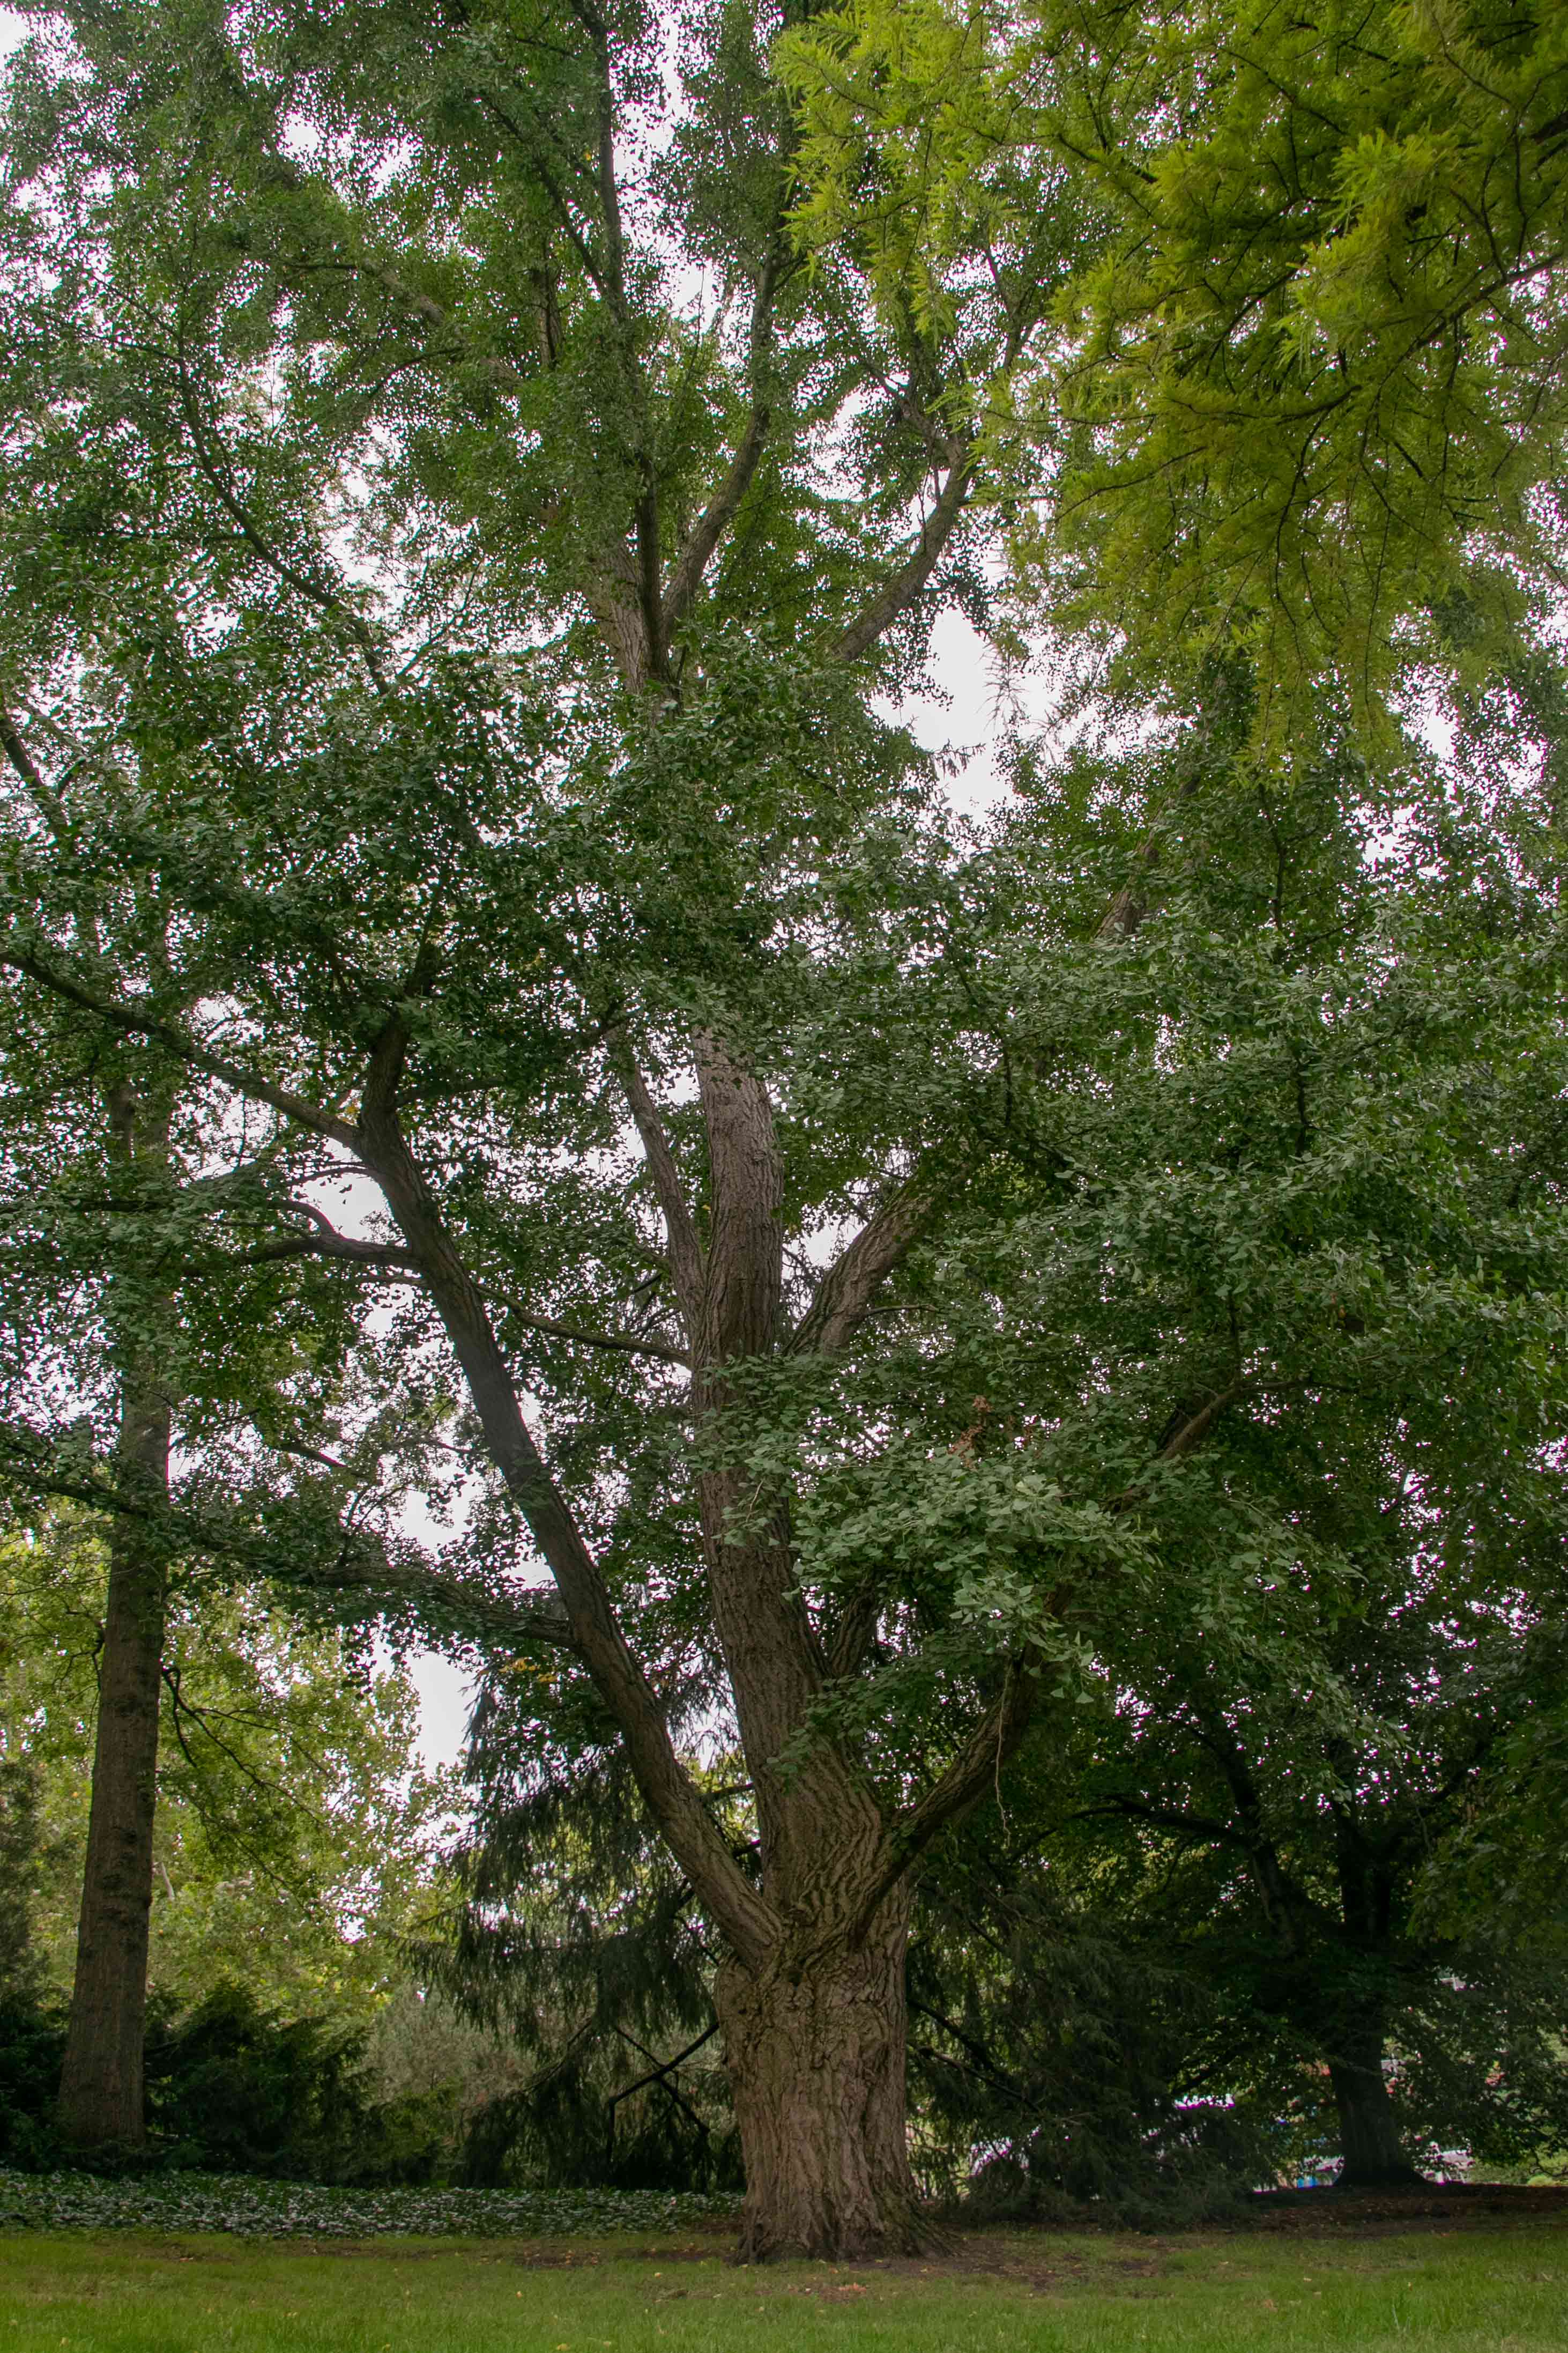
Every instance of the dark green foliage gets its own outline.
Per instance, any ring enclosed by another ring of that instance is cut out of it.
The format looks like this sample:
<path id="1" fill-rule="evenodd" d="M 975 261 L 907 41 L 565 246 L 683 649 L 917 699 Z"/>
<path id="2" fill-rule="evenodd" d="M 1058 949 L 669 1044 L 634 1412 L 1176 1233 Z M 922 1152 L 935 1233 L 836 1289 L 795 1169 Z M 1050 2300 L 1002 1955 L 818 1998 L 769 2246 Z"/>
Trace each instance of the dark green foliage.
<path id="1" fill-rule="evenodd" d="M 328 2182 L 365 2183 L 429 2180 L 443 2158 L 450 2126 L 449 2104 L 438 2094 L 395 2103 L 379 2102 L 363 2064 L 363 2035 L 314 2018 L 285 2021 L 270 2018 L 239 1988 L 220 1983 L 192 2013 L 175 2022 L 153 2011 L 146 2051 L 150 2132 L 165 2162 L 174 2165 Z"/>
<path id="2" fill-rule="evenodd" d="M 42 1994 L 40 1964 L 33 1942 L 34 1883 L 38 1855 L 37 1770 L 29 1758 L 0 1757 L 0 2163 L 25 2168 L 49 2163 L 57 2152 L 52 2121 L 65 2040 L 63 2013 Z"/>
<path id="3" fill-rule="evenodd" d="M 46 2168 L 58 2161 L 61 2154 L 54 2126 L 54 2110 L 65 2044 L 64 2012 L 45 2006 L 26 1991 L 14 1990 L 0 1996 L 0 2163 L 24 2169 Z"/>
<path id="4" fill-rule="evenodd" d="M 134 2160 L 137 2167 L 250 2173 L 281 2179 L 365 2185 L 428 2182 L 445 2173 L 453 2138 L 453 2100 L 443 2091 L 391 2101 L 381 2099 L 363 2061 L 364 2033 L 319 2019 L 283 2021 L 269 2016 L 239 1987 L 220 1982 L 192 2012 L 175 2019 L 167 2001 L 151 2003 L 146 2059 L 148 2146 Z M 46 2169 L 68 2161 L 53 2120 L 65 2036 L 63 2014 L 25 1994 L 14 1993 L 0 2002 L 0 2161 L 25 2169 Z"/>
<path id="5" fill-rule="evenodd" d="M 976 2211 L 1064 2218 L 1086 2203 L 1131 2223 L 1217 2214 L 1274 2171 L 1274 2135 L 1267 2104 L 1233 2096 L 1235 2079 L 1205 2064 L 1215 2008 L 1206 1989 L 1105 1901 L 1091 1874 L 1071 1882 L 1030 1839 L 1026 1820 L 988 1812 L 942 1855 L 927 1877 L 910 1957 L 911 2097 L 929 2187 L 946 2195 L 967 2188 Z"/>
<path id="6" fill-rule="evenodd" d="M 463 2179 L 479 2187 L 521 2180 L 561 2187 L 697 2189 L 739 2187 L 739 2154 L 717 2047 L 710 1989 L 712 1957 L 689 1890 L 649 1830 L 623 1757 L 595 1743 L 591 1691 L 580 1723 L 563 1708 L 550 1740 L 538 1718 L 537 1676 L 524 1672 L 487 1684 L 475 1714 L 468 1772 L 476 1804 L 473 1829 L 458 1862 L 466 1899 L 451 1947 L 432 1957 L 441 1986 L 471 2020 L 506 2031 L 532 2065 L 527 2081 L 484 2105 L 469 2122 L 461 2159 Z"/>

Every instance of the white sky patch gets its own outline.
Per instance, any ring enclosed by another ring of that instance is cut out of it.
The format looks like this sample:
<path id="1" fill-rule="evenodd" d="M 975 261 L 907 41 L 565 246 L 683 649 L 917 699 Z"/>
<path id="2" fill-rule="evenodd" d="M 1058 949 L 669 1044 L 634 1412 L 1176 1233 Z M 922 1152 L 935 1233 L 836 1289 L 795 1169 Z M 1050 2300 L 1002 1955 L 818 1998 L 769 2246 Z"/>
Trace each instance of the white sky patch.
<path id="1" fill-rule="evenodd" d="M 409 1653 L 408 1672 L 418 1698 L 420 1721 L 418 1746 L 421 1761 L 430 1770 L 456 1762 L 462 1754 L 468 1720 L 476 1694 L 477 1682 L 450 1660 L 435 1651 L 419 1650 Z"/>
<path id="2" fill-rule="evenodd" d="M 930 669 L 940 694 L 947 700 L 915 699 L 897 713 L 918 741 L 930 751 L 950 750 L 962 757 L 962 765 L 945 778 L 946 797 L 956 814 L 980 821 L 1006 796 L 1007 783 L 998 771 L 994 744 L 1010 714 L 1010 699 L 997 673 L 994 654 L 963 615 L 952 608 L 942 615 L 932 632 Z"/>

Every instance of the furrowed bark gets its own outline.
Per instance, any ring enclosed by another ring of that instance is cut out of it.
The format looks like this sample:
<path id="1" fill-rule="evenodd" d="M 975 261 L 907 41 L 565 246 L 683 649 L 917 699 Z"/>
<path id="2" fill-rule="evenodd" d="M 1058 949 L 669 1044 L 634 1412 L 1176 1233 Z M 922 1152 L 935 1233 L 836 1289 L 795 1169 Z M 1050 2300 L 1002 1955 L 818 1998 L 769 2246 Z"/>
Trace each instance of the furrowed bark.
<path id="1" fill-rule="evenodd" d="M 818 1905 L 824 1927 L 871 1866 L 880 1842 L 880 1813 L 869 1784 L 837 1750 L 820 1741 L 784 1769 L 780 1757 L 801 1733 L 826 1672 L 795 1574 L 786 1496 L 738 1466 L 700 1472 L 700 1505 L 714 1617 L 730 1678 L 742 1740 L 757 1799 L 765 1881 L 786 1913 Z M 697 1039 L 699 1079 L 708 1141 L 711 1209 L 701 1318 L 694 1351 L 693 1406 L 700 1426 L 730 1412 L 740 1403 L 728 1367 L 774 1355 L 781 1340 L 783 1295 L 782 1183 L 772 1108 L 764 1087 L 720 1040 L 705 1033 Z"/>
<path id="2" fill-rule="evenodd" d="M 821 1950 L 783 1939 L 763 1968 L 748 1970 L 732 1960 L 722 1965 L 714 1989 L 747 2172 L 739 2258 L 747 2263 L 795 2255 L 839 2262 L 878 2253 L 916 2253 L 932 2245 L 936 2235 L 921 2217 L 909 2158 L 905 2118 L 906 2012 L 904 1962 L 910 1905 L 907 1888 L 885 1904 L 858 1945 Z"/>

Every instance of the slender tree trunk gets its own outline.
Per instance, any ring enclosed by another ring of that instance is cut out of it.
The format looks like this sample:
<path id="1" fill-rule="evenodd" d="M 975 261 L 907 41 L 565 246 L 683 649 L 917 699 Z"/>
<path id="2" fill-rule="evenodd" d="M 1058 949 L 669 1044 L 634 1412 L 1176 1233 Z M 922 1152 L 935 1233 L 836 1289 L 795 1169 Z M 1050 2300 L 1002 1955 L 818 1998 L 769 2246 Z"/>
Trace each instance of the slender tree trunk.
<path id="1" fill-rule="evenodd" d="M 83 2153 L 136 2149 L 144 2144 L 144 2039 L 161 1686 L 168 1570 L 166 1542 L 154 1514 L 167 1500 L 172 1415 L 158 1338 L 170 1307 L 156 1268 L 134 1262 L 119 1271 L 110 1311 L 118 1323 L 121 1414 L 115 1451 L 116 1485 L 130 1508 L 112 1522 L 89 1828 L 73 1989 L 58 2108 L 61 2136 Z M 130 1169 L 167 1170 L 168 1102 L 147 1103 L 128 1081 L 108 1092 L 111 1153 Z"/>
<path id="2" fill-rule="evenodd" d="M 162 1542 L 133 1518 L 124 1517 L 112 1531 L 88 1844 L 72 2000 L 58 2105 L 61 2134 L 83 2151 L 140 2147 L 144 2140 L 143 2050 L 166 1566 Z M 118 1451 L 121 1483 L 161 1498 L 166 1485 L 171 1417 L 167 1401 L 152 1386 L 126 1385 Z"/>
<path id="3" fill-rule="evenodd" d="M 1330 2075 L 1341 2126 L 1342 2169 L 1337 2185 L 1345 2190 L 1416 2185 L 1424 2179 L 1406 2156 L 1400 2139 L 1394 2109 L 1383 2074 L 1383 2034 L 1379 2024 L 1363 2023 L 1341 2039 L 1346 2047 L 1330 2058 Z"/>
<path id="4" fill-rule="evenodd" d="M 791 2255 L 841 2260 L 929 2247 L 933 2235 L 921 2217 L 906 2146 L 904 1958 L 909 1905 L 901 1890 L 856 1950 L 779 1949 L 753 1972 L 731 1960 L 721 1970 L 715 1993 L 745 2166 L 746 2184 L 740 2256 L 748 2263 Z"/>

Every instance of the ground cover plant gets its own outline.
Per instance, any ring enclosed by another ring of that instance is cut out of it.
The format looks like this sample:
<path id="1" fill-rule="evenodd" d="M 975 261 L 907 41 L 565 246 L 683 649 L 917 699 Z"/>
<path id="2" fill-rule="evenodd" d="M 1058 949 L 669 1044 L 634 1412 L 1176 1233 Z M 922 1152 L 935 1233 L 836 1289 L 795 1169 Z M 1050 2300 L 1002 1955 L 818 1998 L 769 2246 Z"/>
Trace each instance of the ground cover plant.
<path id="1" fill-rule="evenodd" d="M 0 2214 L 12 2226 L 44 2232 L 69 2229 L 174 2232 L 220 2232 L 244 2237 L 359 2238 L 382 2235 L 510 2237 L 528 2232 L 612 2233 L 631 2229 L 666 2229 L 700 2221 L 731 2224 L 740 2202 L 735 2196 L 649 2191 L 442 2189 L 424 2188 L 340 2188 L 237 2175 L 184 2172 L 110 2178 L 75 2173 L 33 2174 L 0 2172 Z"/>
<path id="2" fill-rule="evenodd" d="M 188 2353 L 216 2344 L 252 2353 L 287 2347 L 336 2353 L 724 2353 L 732 2346 L 856 2353 L 975 2353 L 1016 2346 L 1038 2353 L 1106 2353 L 1131 2345 L 1184 2353 L 1271 2347 L 1368 2353 L 1558 2353 L 1568 2273 L 1568 2239 L 1560 2229 L 1513 2223 L 1438 2236 L 1396 2230 L 1372 2236 L 1234 2234 L 1190 2239 L 983 2234 L 951 2257 L 736 2269 L 722 2241 L 694 2233 L 491 2242 L 466 2246 L 378 2242 L 306 2249 L 201 2238 L 13 2236 L 0 2241 L 0 2337 L 14 2353 Z"/>

